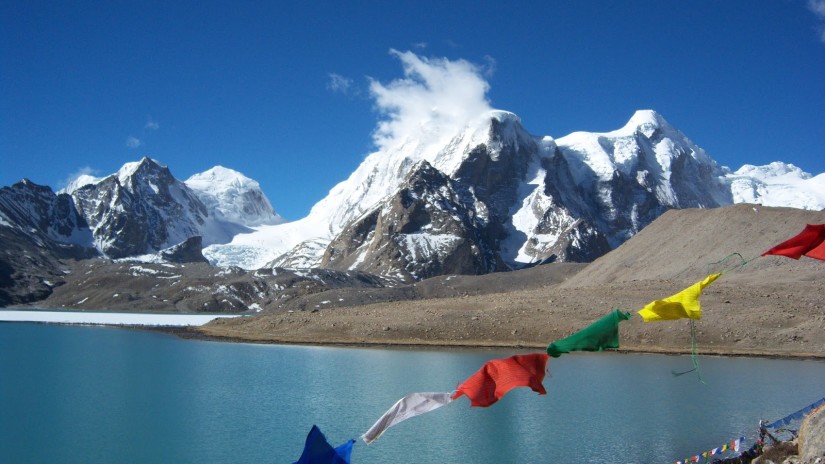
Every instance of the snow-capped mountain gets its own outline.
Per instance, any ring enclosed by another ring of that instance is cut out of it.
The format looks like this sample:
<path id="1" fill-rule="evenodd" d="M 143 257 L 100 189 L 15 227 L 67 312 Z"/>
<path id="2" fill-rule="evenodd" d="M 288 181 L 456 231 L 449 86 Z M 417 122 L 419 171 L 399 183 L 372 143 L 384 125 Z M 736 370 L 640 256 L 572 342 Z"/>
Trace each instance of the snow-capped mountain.
<path id="1" fill-rule="evenodd" d="M 85 220 L 76 208 L 71 197 L 66 194 L 57 194 L 48 187 L 35 184 L 25 179 L 9 187 L 0 188 L 0 225 L 14 229 L 40 243 L 51 240 L 64 244 L 87 248 L 92 246 L 93 239 Z"/>
<path id="2" fill-rule="evenodd" d="M 59 260 L 68 258 L 75 259 L 89 258 L 97 254 L 92 245 L 92 235 L 83 218 L 77 211 L 70 196 L 66 194 L 57 194 L 48 187 L 37 185 L 25 179 L 11 186 L 0 188 L 0 275 L 0 306 L 26 303 L 39 300 L 49 295 L 53 287 L 62 285 L 66 267 Z"/>
<path id="3" fill-rule="evenodd" d="M 86 185 L 95 184 L 104 179 L 87 174 L 82 174 L 69 181 L 69 183 L 63 188 L 57 191 L 60 193 L 72 194 L 76 190 Z"/>
<path id="4" fill-rule="evenodd" d="M 0 228 L 20 240 L 76 247 L 82 254 L 94 249 L 111 258 L 153 254 L 185 242 L 186 255 L 198 258 L 198 236 L 202 238 L 204 256 L 213 264 L 246 267 L 323 267 L 370 272 L 411 280 L 447 273 L 477 274 L 553 261 L 590 261 L 622 243 L 670 208 L 709 208 L 743 202 L 814 209 L 825 209 L 825 173 L 814 177 L 793 166 L 779 163 L 758 167 L 747 165 L 735 172 L 714 162 L 705 152 L 653 110 L 637 111 L 621 129 L 602 133 L 576 132 L 557 139 L 528 134 L 516 114 L 495 110 L 481 114 L 458 130 L 427 126 L 426 136 L 391 139 L 372 154 L 344 181 L 338 184 L 301 220 L 284 223 L 254 180 L 219 166 L 180 182 L 166 167 L 148 158 L 124 165 L 117 173 L 104 177 L 81 176 L 60 193 L 26 182 L 0 190 Z"/>
<path id="5" fill-rule="evenodd" d="M 286 224 L 257 228 L 254 233 L 237 235 L 231 244 L 208 247 L 204 253 L 212 262 L 254 268 L 264 264 L 324 266 L 381 272 L 418 278 L 431 274 L 434 258 L 437 263 L 453 262 L 465 245 L 472 243 L 485 257 L 476 268 L 462 270 L 466 273 L 486 272 L 491 266 L 516 268 L 547 261 L 590 261 L 622 243 L 669 208 L 710 208 L 746 201 L 787 206 L 822 209 L 825 196 L 821 187 L 822 176 L 810 178 L 794 168 L 745 168 L 735 173 L 713 161 L 708 154 L 652 110 L 637 111 L 621 129 L 603 133 L 576 132 L 558 139 L 530 135 L 515 114 L 495 110 L 479 116 L 460 131 L 419 140 L 410 137 L 369 155 L 348 179 L 334 187 L 326 198 L 317 203 L 305 219 Z M 453 211 L 456 224 L 470 218 L 473 239 L 451 237 L 423 227 L 427 220 L 434 221 L 438 210 Z M 422 166 L 421 161 L 450 180 L 424 190 L 409 184 L 411 178 L 420 185 L 420 176 L 411 175 Z M 418 214 L 411 231 L 399 232 L 400 223 Z M 414 211 L 428 211 L 425 217 Z"/>
<path id="6" fill-rule="evenodd" d="M 208 218 L 207 209 L 190 188 L 173 177 L 168 168 L 148 158 L 125 164 L 118 172 L 102 179 L 95 183 L 87 184 L 74 190 L 71 195 L 80 213 L 86 221 L 93 234 L 96 248 L 108 257 L 117 258 L 153 253 L 182 242 L 193 236 L 201 235 Z"/>
<path id="7" fill-rule="evenodd" d="M 80 176 L 57 194 L 50 189 L 25 181 L 4 189 L 0 195 L 0 225 L 12 225 L 23 231 L 37 231 L 39 241 L 51 240 L 59 244 L 72 244 L 94 249 L 112 259 L 152 254 L 186 242 L 189 250 L 195 245 L 228 242 L 238 233 L 252 231 L 249 227 L 282 222 L 256 182 L 233 170 L 218 167 L 191 177 L 190 185 L 175 178 L 167 167 L 145 156 L 141 161 L 127 163 L 115 173 L 105 177 Z"/>
<path id="8" fill-rule="evenodd" d="M 274 210 L 267 197 L 263 194 L 257 181 L 253 180 L 234 170 L 220 166 L 216 166 L 206 171 L 192 176 L 184 182 L 194 192 L 207 208 L 210 217 L 220 221 L 238 224 L 248 227 L 277 224 L 285 222 Z"/>
<path id="9" fill-rule="evenodd" d="M 476 216 L 476 199 L 470 195 L 462 194 L 458 183 L 433 167 L 425 160 L 417 164 L 400 189 L 380 203 L 374 209 L 348 224 L 340 234 L 326 247 L 321 266 L 339 269 L 355 269 L 409 281 L 447 274 L 481 274 L 506 269 L 496 252 L 489 248 L 485 227 L 486 219 Z"/>
<path id="10" fill-rule="evenodd" d="M 767 206 L 782 206 L 813 210 L 825 210 L 825 174 L 820 174 L 814 177 L 793 165 L 780 162 L 774 162 L 764 166 L 745 165 L 738 170 L 726 176 L 731 188 L 735 203 L 755 203 Z"/>
<path id="11" fill-rule="evenodd" d="M 478 194 L 487 200 L 475 204 L 476 214 L 485 222 L 490 213 L 489 208 L 493 207 L 492 213 L 501 216 L 507 214 L 507 202 L 502 198 L 516 195 L 511 181 L 500 187 L 493 185 L 503 177 L 515 175 L 528 169 L 527 158 L 531 157 L 537 142 L 521 125 L 518 116 L 504 111 L 492 111 L 481 115 L 457 134 L 438 134 L 425 139 L 411 138 L 399 141 L 388 150 L 371 153 L 348 178 L 331 189 L 330 193 L 313 207 L 307 217 L 290 223 L 260 228 L 250 234 L 238 234 L 230 244 L 207 247 L 203 252 L 214 264 L 256 268 L 268 263 L 277 264 L 300 262 L 314 266 L 320 265 L 323 252 L 318 243 L 327 244 L 349 224 L 400 188 L 403 181 L 420 161 L 425 161 L 449 177 L 455 177 L 463 183 L 468 179 L 472 180 L 484 170 L 486 179 L 476 179 Z M 283 253 L 288 253 L 289 260 L 279 259 Z M 311 241 L 311 246 L 302 242 Z M 311 249 L 316 253 L 307 254 Z M 438 132 L 436 127 L 430 132 Z"/>

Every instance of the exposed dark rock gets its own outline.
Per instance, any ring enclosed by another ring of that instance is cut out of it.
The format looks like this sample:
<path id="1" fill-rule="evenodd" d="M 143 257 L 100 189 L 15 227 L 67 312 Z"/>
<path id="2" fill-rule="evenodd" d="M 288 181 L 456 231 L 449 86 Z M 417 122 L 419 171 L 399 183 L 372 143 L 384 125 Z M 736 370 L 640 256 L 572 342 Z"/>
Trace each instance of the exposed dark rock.
<path id="1" fill-rule="evenodd" d="M 24 180 L 9 187 L 0 188 L 0 287 L 0 306 L 5 306 L 41 300 L 51 294 L 53 288 L 63 284 L 66 267 L 61 260 L 89 258 L 98 254 L 91 246 L 91 237 L 82 218 L 75 209 L 71 197 L 63 194 L 57 195 L 49 188 Z"/>
<path id="2" fill-rule="evenodd" d="M 89 225 L 101 252 L 112 258 L 120 258 L 157 252 L 165 248 L 200 234 L 200 228 L 208 215 L 206 207 L 186 185 L 173 177 L 168 168 L 159 164 L 148 158 L 144 158 L 130 171 L 112 175 L 95 184 L 83 186 L 72 193 L 78 209 Z"/>
<path id="3" fill-rule="evenodd" d="M 66 272 L 62 277 L 63 285 L 55 287 L 48 297 L 35 303 L 38 307 L 77 309 L 180 312 L 253 312 L 288 308 L 294 310 L 309 309 L 314 302 L 313 295 L 340 289 L 353 291 L 380 290 L 400 283 L 360 272 L 325 269 L 292 270 L 282 269 L 263 269 L 256 271 L 248 271 L 238 268 L 216 268 L 200 262 L 176 264 L 166 263 L 114 262 L 102 259 L 66 262 Z M 325 296 L 321 301 L 331 302 Z"/>
<path id="4" fill-rule="evenodd" d="M 200 262 L 209 263 L 202 253 L 202 237 L 198 236 L 194 236 L 179 244 L 175 245 L 160 252 L 161 257 L 166 261 L 174 263 L 183 263 Z"/>
<path id="5" fill-rule="evenodd" d="M 371 273 L 391 276 L 406 280 L 418 280 L 438 275 L 453 274 L 479 274 L 505 269 L 500 260 L 485 241 L 483 224 L 476 218 L 472 203 L 467 203 L 456 190 L 455 182 L 426 162 L 422 162 L 411 174 L 397 193 L 344 229 L 327 247 L 321 266 L 338 269 L 355 269 Z"/>

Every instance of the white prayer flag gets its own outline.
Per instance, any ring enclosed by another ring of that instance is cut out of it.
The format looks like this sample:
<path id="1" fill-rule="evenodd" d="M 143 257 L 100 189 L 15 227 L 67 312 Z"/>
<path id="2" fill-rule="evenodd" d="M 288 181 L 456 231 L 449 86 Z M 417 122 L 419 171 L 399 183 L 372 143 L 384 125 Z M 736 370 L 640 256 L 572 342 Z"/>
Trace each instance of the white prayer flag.
<path id="1" fill-rule="evenodd" d="M 434 410 L 451 402 L 451 393 L 441 393 L 427 392 L 425 393 L 412 393 L 397 401 L 366 433 L 361 436 L 365 443 L 370 444 L 382 435 L 386 429 L 407 419 Z"/>

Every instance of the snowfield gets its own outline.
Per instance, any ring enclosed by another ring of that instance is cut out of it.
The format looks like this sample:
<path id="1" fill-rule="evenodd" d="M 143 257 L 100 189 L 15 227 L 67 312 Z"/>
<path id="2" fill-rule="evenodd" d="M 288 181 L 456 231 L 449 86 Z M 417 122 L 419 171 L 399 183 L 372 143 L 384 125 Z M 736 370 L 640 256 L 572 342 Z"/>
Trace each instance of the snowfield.
<path id="1" fill-rule="evenodd" d="M 199 326 L 219 318 L 228 318 L 239 317 L 239 315 L 193 314 L 163 314 L 141 313 L 101 312 L 82 311 L 84 312 L 63 311 L 14 310 L 0 310 L 0 322 L 29 322 L 71 324 L 101 325 L 122 326 Z"/>

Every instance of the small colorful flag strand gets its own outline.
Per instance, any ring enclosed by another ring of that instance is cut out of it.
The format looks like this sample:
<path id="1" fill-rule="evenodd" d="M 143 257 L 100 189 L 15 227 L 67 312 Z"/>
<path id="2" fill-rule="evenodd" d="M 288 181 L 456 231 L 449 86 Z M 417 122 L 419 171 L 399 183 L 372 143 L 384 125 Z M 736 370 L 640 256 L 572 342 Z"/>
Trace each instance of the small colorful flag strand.
<path id="1" fill-rule="evenodd" d="M 707 462 L 710 456 L 724 453 L 730 451 L 739 452 L 743 443 L 744 443 L 745 437 L 740 437 L 713 449 L 677 462 L 674 464 L 682 464 L 697 463 L 703 460 Z"/>

